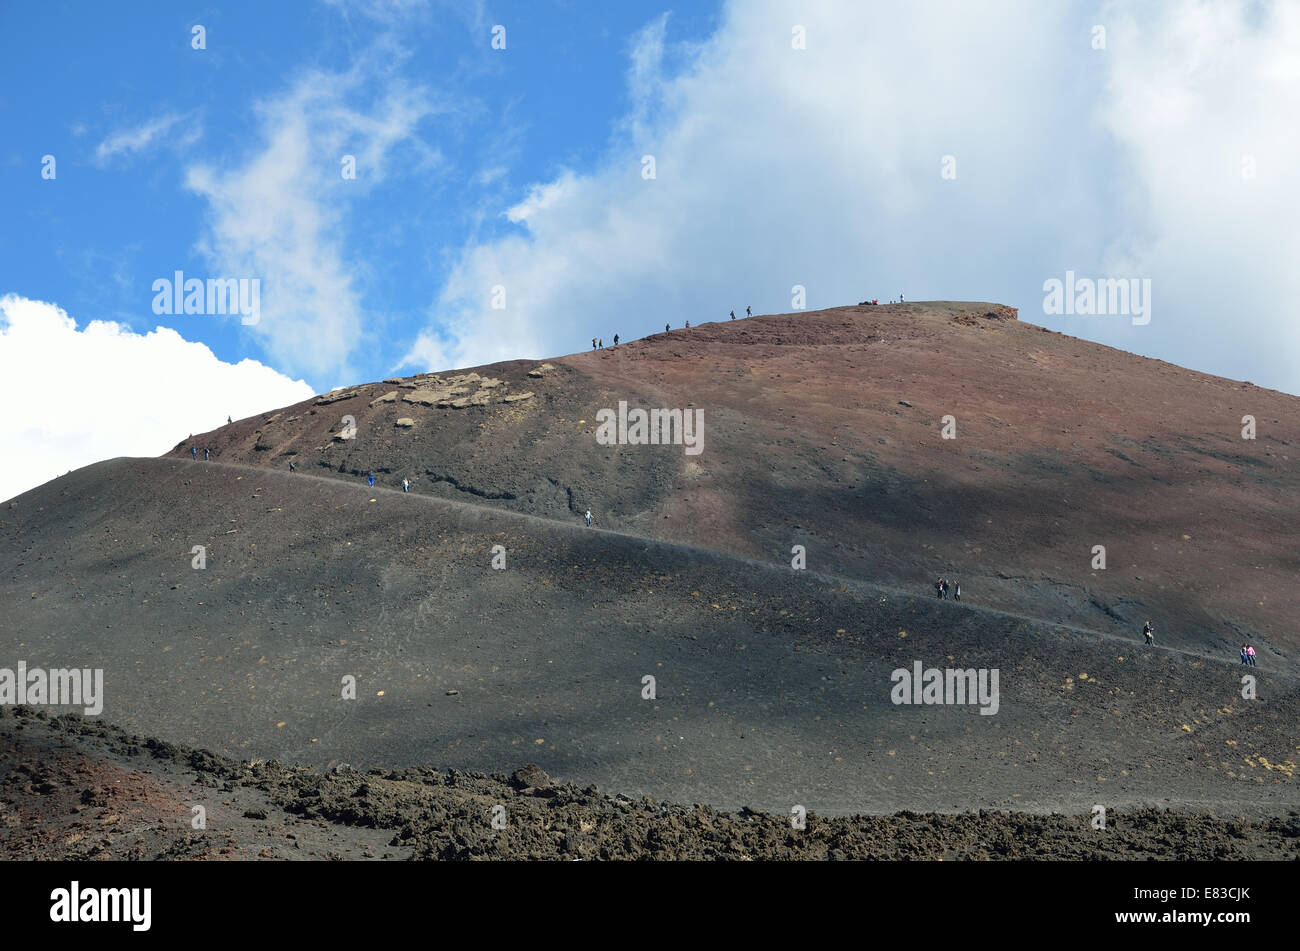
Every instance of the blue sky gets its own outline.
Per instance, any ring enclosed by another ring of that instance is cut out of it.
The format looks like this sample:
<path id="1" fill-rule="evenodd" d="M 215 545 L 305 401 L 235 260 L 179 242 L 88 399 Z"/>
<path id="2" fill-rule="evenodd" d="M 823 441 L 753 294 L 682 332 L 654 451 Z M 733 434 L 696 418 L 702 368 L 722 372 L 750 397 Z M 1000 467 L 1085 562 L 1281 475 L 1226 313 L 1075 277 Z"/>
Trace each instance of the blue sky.
<path id="1" fill-rule="evenodd" d="M 388 374 L 408 349 L 466 241 L 485 241 L 519 228 L 495 212 L 560 168 L 588 166 L 604 150 L 615 120 L 629 108 L 624 76 L 630 37 L 661 9 L 637 4 L 510 4 L 495 20 L 473 5 L 230 4 L 179 8 L 174 3 L 37 5 L 0 12 L 0 55 L 9 79 L 3 101 L 5 176 L 0 180 L 6 227 L 0 232 L 0 292 L 55 302 L 77 318 L 115 320 L 141 333 L 159 324 L 205 343 L 228 362 L 247 356 L 278 362 L 238 321 L 154 315 L 152 282 L 179 269 L 188 276 L 238 276 L 214 265 L 202 249 L 212 239 L 213 200 L 195 191 L 188 181 L 193 168 L 238 169 L 266 149 L 278 119 L 258 116 L 259 104 L 290 99 L 304 112 L 354 111 L 359 121 L 387 116 L 404 127 L 382 148 L 382 169 L 359 162 L 356 180 L 341 179 L 341 155 L 363 156 L 374 130 L 346 127 L 337 137 L 337 150 L 321 148 L 303 160 L 319 167 L 313 195 L 336 216 L 320 244 L 335 249 L 365 319 L 356 327 L 358 344 L 333 366 L 282 358 L 289 373 L 304 374 L 316 389 Z M 708 4 L 673 17 L 680 38 L 706 36 L 717 8 Z M 324 99 L 310 102 L 302 86 L 355 73 Z M 56 161 L 54 182 L 30 174 L 34 161 L 50 153 Z M 507 26 L 505 51 L 491 49 L 491 26 L 504 19 Z M 204 25 L 206 50 L 192 49 L 192 26 Z M 268 290 L 278 276 L 250 268 Z M 323 130 L 307 146 L 336 144 Z"/>
<path id="2" fill-rule="evenodd" d="M 737 311 L 788 312 L 798 284 L 810 309 L 879 298 L 992 300 L 1021 307 L 1021 319 L 1194 368 L 1300 394 L 1292 302 L 1300 298 L 1300 131 L 1300 6 L 1294 3 L 870 2 L 619 3 L 305 0 L 281 3 L 0 5 L 0 396 L 7 404 L 64 373 L 101 395 L 93 406 L 54 394 L 22 428 L 20 473 L 0 485 L 3 498 L 98 457 L 162 452 L 188 433 L 354 381 L 582 349 L 592 336 L 628 338 Z M 258 279 L 262 305 L 256 325 L 227 316 L 154 314 L 154 282 L 180 270 L 188 277 Z M 1044 313 L 1044 282 L 1070 271 L 1087 278 L 1151 280 L 1151 320 Z M 356 157 L 355 179 L 340 174 L 345 154 Z M 505 49 L 493 49 L 494 27 L 505 27 Z M 205 49 L 193 49 L 194 26 L 203 26 Z"/>

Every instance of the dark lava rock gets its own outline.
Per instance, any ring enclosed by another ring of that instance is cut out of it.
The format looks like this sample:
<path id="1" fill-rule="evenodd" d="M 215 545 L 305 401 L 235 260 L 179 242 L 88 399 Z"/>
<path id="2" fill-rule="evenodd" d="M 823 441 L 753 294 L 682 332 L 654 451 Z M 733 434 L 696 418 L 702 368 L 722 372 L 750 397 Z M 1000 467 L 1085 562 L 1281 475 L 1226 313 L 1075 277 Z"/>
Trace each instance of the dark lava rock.
<path id="1" fill-rule="evenodd" d="M 518 790 L 530 787 L 539 788 L 548 786 L 551 782 L 549 777 L 537 764 L 529 764 L 515 771 L 511 778 L 511 782 Z"/>

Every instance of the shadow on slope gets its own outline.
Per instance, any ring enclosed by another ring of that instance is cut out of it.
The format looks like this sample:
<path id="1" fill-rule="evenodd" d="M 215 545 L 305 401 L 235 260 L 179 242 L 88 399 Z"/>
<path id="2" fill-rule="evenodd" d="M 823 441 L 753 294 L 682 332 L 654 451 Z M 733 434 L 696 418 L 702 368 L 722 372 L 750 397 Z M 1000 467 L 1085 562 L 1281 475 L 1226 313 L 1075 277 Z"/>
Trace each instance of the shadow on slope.
<path id="1" fill-rule="evenodd" d="M 751 805 L 784 814 L 796 803 L 825 815 L 916 809 L 1004 808 L 1087 811 L 1094 805 L 1181 804 L 1216 812 L 1277 812 L 1294 801 L 1295 679 L 1258 667 L 1261 700 L 1243 701 L 1236 665 L 1127 640 L 745 560 L 699 549 L 298 474 L 164 459 L 115 460 L 80 470 L 21 497 L 0 519 L 0 644 L 6 658 L 36 667 L 87 666 L 105 669 L 104 720 L 172 742 L 320 766 L 344 761 L 358 767 L 442 764 L 488 771 L 531 760 L 562 780 L 722 808 Z M 999 712 L 985 716 L 974 706 L 901 706 L 890 703 L 891 671 L 923 666 L 999 669 Z M 206 568 L 191 568 L 194 545 L 206 546 Z M 491 568 L 495 545 L 505 548 L 506 569 Z M 347 677 L 356 677 L 356 700 L 341 697 Z M 655 678 L 656 697 L 643 700 L 647 675 Z"/>

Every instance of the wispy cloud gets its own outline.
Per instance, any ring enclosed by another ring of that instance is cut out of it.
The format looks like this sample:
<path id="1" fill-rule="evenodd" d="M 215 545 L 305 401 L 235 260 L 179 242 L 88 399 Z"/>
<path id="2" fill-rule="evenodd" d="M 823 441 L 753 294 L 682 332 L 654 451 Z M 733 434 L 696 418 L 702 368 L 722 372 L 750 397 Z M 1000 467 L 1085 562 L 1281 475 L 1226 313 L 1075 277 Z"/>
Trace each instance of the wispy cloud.
<path id="1" fill-rule="evenodd" d="M 468 30 L 482 33 L 486 28 L 485 0 L 320 0 L 324 5 L 335 10 L 346 19 L 356 15 L 384 27 L 394 27 L 410 21 L 426 19 L 434 15 L 459 19 Z"/>
<path id="2" fill-rule="evenodd" d="M 347 376 L 349 357 L 366 334 L 356 260 L 362 253 L 348 251 L 347 235 L 351 203 L 385 178 L 396 150 L 404 147 L 408 161 L 403 170 L 437 168 L 442 159 L 438 150 L 425 144 L 417 134 L 418 123 L 441 110 L 427 91 L 392 78 L 382 66 L 391 51 L 374 49 L 345 73 L 309 70 L 282 95 L 256 103 L 262 145 L 245 159 L 222 169 L 198 164 L 187 169 L 187 186 L 210 202 L 209 222 L 198 248 L 224 275 L 262 280 L 262 320 L 253 328 L 281 366 L 323 377 Z M 355 159 L 356 178 L 343 177 L 344 155 Z"/>
<path id="3" fill-rule="evenodd" d="M 96 162 L 101 165 L 118 156 L 129 156 L 145 152 L 164 142 L 168 142 L 181 149 L 196 143 L 202 135 L 202 124 L 197 115 L 170 112 L 153 118 L 135 126 L 117 130 L 100 142 L 95 151 Z"/>

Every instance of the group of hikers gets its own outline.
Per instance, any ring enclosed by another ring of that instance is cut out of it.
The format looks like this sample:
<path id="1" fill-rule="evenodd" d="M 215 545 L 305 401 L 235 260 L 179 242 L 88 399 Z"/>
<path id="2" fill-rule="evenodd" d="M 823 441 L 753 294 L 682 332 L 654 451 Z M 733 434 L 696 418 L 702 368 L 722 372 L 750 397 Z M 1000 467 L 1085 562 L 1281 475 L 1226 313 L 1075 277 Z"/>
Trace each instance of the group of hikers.
<path id="1" fill-rule="evenodd" d="M 373 487 L 376 485 L 376 480 L 373 471 L 367 473 L 367 482 L 368 486 Z M 402 480 L 402 488 L 404 493 L 409 492 L 410 484 L 409 479 L 404 477 Z M 293 468 L 293 464 L 291 463 L 291 468 Z"/>
<path id="2" fill-rule="evenodd" d="M 936 597 L 943 599 L 948 599 L 950 586 L 953 592 L 953 600 L 960 601 L 960 582 L 951 583 L 946 579 L 940 576 L 935 583 Z M 1254 647 L 1248 644 L 1242 644 L 1240 653 L 1241 665 L 1256 666 L 1256 652 Z M 1143 627 L 1143 634 L 1147 645 L 1154 645 L 1154 625 L 1148 618 Z"/>
<path id="3" fill-rule="evenodd" d="M 936 594 L 937 597 L 945 600 L 949 598 L 950 582 L 946 579 L 941 577 L 935 582 Z M 951 583 L 953 594 L 953 600 L 960 601 L 960 582 Z"/>
<path id="4" fill-rule="evenodd" d="M 1242 643 L 1240 651 L 1240 661 L 1241 665 L 1256 666 L 1256 652 L 1254 647 L 1246 643 Z M 1151 621 L 1147 620 L 1142 631 L 1145 637 L 1145 643 L 1149 645 L 1154 643 L 1153 637 L 1154 633 L 1154 629 Z"/>
<path id="5" fill-rule="evenodd" d="M 198 452 L 198 448 L 192 444 L 191 447 L 191 451 L 192 459 L 197 460 Z M 205 447 L 203 450 L 205 461 L 211 461 L 211 454 L 209 449 Z M 231 416 L 228 415 L 227 424 L 231 424 L 233 422 Z M 192 442 L 193 436 L 191 433 L 189 438 Z"/>
<path id="6" fill-rule="evenodd" d="M 603 338 L 592 337 L 592 350 L 601 349 L 604 347 Z M 616 333 L 613 337 L 613 344 L 616 348 L 621 338 Z M 746 306 L 746 317 L 752 317 L 752 306 Z M 670 323 L 665 323 L 665 333 L 671 332 L 671 327 Z M 736 320 L 736 314 L 733 309 L 729 315 L 731 320 Z M 688 319 L 684 323 L 684 329 L 689 330 L 691 325 Z"/>

